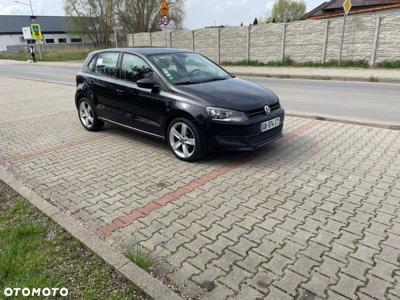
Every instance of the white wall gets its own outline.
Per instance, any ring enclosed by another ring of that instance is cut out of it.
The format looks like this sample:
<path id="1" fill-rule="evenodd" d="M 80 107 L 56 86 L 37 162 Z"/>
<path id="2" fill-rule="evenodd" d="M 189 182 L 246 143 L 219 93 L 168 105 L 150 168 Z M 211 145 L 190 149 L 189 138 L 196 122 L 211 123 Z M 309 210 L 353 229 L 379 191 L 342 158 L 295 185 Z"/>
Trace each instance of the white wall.
<path id="1" fill-rule="evenodd" d="M 22 34 L 20 35 L 0 35 L 0 51 L 7 51 L 7 45 L 17 45 L 26 44 L 25 40 L 24 43 L 21 42 L 20 37 L 23 37 Z"/>
<path id="2" fill-rule="evenodd" d="M 0 51 L 7 51 L 7 46 L 16 45 L 28 45 L 27 43 L 23 38 L 22 32 L 21 34 L 11 35 L 0 35 Z M 67 43 L 70 43 L 72 37 L 73 38 L 82 38 L 82 42 L 87 42 L 84 36 L 78 35 L 73 35 L 69 36 L 68 34 L 45 34 L 43 39 L 54 39 L 54 44 L 59 44 L 58 39 L 61 38 L 65 38 L 67 39 Z"/>

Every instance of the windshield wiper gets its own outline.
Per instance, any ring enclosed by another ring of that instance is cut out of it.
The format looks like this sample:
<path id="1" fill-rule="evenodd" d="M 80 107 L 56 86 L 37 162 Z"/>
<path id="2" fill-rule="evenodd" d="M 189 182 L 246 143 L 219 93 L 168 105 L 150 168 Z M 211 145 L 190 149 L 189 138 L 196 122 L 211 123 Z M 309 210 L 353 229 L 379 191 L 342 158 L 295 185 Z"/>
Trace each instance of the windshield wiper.
<path id="1" fill-rule="evenodd" d="M 185 81 L 181 82 L 175 83 L 175 85 L 187 85 L 196 83 L 197 82 L 188 81 Z"/>
<path id="2" fill-rule="evenodd" d="M 217 77 L 209 79 L 199 82 L 201 83 L 205 83 L 208 82 L 219 81 L 226 80 L 229 78 L 223 77 Z"/>

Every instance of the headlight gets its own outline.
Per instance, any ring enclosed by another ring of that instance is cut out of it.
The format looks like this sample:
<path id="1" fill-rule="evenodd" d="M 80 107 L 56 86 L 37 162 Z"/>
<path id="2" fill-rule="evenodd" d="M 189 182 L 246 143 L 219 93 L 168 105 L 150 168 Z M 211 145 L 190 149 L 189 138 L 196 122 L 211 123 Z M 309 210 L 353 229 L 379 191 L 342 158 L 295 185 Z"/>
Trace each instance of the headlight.
<path id="1" fill-rule="evenodd" d="M 239 123 L 244 122 L 248 120 L 247 116 L 242 112 L 240 112 L 232 110 L 220 108 L 211 107 L 207 107 L 206 110 L 211 118 L 212 119 L 216 121 L 229 122 Z"/>

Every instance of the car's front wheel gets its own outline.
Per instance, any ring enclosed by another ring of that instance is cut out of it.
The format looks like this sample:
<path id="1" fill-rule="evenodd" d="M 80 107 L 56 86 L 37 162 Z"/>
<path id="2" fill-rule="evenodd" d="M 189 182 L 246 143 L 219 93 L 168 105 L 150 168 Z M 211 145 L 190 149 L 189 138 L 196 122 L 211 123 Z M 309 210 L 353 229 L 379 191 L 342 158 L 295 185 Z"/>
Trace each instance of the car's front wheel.
<path id="1" fill-rule="evenodd" d="M 79 101 L 78 106 L 78 111 L 80 120 L 84 128 L 90 131 L 96 131 L 102 129 L 104 125 L 104 122 L 98 119 L 94 108 L 89 100 L 85 98 L 81 98 Z"/>
<path id="2" fill-rule="evenodd" d="M 190 162 L 195 161 L 201 158 L 203 154 L 203 149 L 201 137 L 200 133 L 197 126 L 191 121 L 187 119 L 183 118 L 178 118 L 173 120 L 169 126 L 168 131 L 167 137 L 169 146 L 176 157 L 181 160 Z"/>

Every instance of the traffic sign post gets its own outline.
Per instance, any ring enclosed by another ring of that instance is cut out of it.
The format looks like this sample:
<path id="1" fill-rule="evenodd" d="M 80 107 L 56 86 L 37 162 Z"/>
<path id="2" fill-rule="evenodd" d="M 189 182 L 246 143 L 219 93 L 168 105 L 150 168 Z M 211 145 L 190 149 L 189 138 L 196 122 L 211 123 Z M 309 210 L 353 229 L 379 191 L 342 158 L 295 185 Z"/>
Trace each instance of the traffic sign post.
<path id="1" fill-rule="evenodd" d="M 341 66 L 342 56 L 344 40 L 345 29 L 346 23 L 346 19 L 352 7 L 352 5 L 351 0 L 345 0 L 343 4 L 344 15 L 343 16 L 343 23 L 341 39 L 340 51 L 339 55 L 338 64 L 339 68 Z"/>
<path id="2" fill-rule="evenodd" d="M 161 18 L 160 23 L 162 28 L 163 27 L 165 35 L 165 46 L 168 47 L 167 34 L 167 26 L 169 25 L 170 21 L 170 13 L 169 6 L 167 0 L 163 0 L 162 2 L 161 9 L 160 14 L 161 12 Z"/>
<path id="3" fill-rule="evenodd" d="M 43 36 L 40 24 L 31 24 L 31 30 L 33 38 L 38 46 L 38 49 L 40 60 L 42 60 L 42 56 L 41 45 L 44 44 Z"/>

